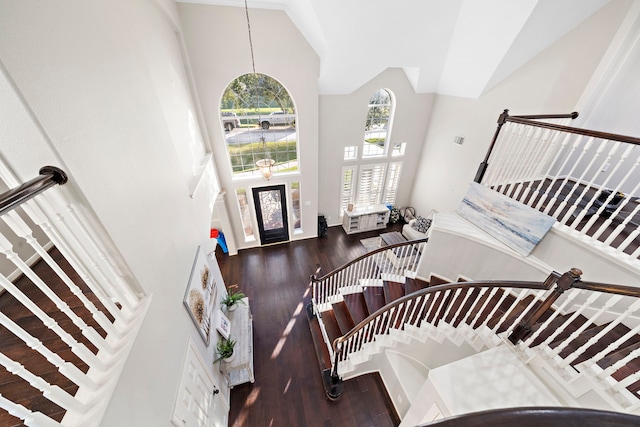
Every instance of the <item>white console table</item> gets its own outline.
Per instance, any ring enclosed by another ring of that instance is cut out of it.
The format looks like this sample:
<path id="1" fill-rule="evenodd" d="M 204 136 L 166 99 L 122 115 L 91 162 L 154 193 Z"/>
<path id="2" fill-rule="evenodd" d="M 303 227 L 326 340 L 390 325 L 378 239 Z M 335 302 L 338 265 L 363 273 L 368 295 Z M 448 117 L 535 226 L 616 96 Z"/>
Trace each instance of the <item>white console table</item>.
<path id="1" fill-rule="evenodd" d="M 230 388 L 248 382 L 254 383 L 253 350 L 253 342 L 252 319 L 248 297 L 241 300 L 243 301 L 236 304 L 236 309 L 232 311 L 227 311 L 226 314 L 229 319 L 231 328 L 229 338 L 236 341 L 234 352 L 235 357 L 230 362 L 220 361 L 220 370 L 227 380 Z"/>
<path id="2" fill-rule="evenodd" d="M 374 205 L 354 208 L 352 211 L 344 210 L 343 219 L 343 228 L 347 234 L 351 234 L 361 232 L 378 229 L 382 229 L 386 227 L 389 220 L 390 210 L 385 204 Z"/>

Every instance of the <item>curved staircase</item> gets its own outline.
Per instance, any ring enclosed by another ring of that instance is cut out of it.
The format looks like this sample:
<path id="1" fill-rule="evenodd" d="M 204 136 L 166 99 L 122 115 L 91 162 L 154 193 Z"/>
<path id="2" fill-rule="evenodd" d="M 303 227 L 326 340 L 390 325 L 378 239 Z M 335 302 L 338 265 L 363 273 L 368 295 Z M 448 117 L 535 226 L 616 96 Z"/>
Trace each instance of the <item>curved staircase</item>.
<path id="1" fill-rule="evenodd" d="M 533 387 L 550 396 L 548 401 L 541 400 L 537 405 L 595 408 L 636 414 L 640 412 L 640 324 L 638 313 L 640 306 L 637 290 L 630 287 L 583 282 L 577 269 L 562 275 L 554 272 L 543 282 L 465 282 L 462 278 L 455 282 L 433 275 L 427 281 L 416 277 L 410 272 L 404 277 L 381 274 L 378 279 L 360 279 L 361 285 L 333 286 L 334 294 L 318 296 L 314 286 L 314 298 L 307 311 L 328 398 L 337 399 L 341 392 L 341 381 L 372 371 L 380 372 L 401 419 L 410 414 L 411 402 L 419 400 L 422 407 L 428 406 L 420 392 L 435 370 L 498 348 L 515 355 L 513 364 L 521 364 Z M 319 279 L 311 277 L 314 284 L 341 273 L 335 271 Z M 320 305 L 317 300 L 328 301 Z"/>

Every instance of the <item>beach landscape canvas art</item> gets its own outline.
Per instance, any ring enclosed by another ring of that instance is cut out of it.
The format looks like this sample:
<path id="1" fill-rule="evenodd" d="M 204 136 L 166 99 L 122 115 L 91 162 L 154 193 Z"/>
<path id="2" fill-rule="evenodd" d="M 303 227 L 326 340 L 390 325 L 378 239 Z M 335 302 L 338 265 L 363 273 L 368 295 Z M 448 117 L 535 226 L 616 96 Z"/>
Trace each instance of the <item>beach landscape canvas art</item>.
<path id="1" fill-rule="evenodd" d="M 463 217 L 523 256 L 528 256 L 535 247 L 555 223 L 555 219 L 499 193 L 478 183 L 472 183 L 457 212 Z"/>

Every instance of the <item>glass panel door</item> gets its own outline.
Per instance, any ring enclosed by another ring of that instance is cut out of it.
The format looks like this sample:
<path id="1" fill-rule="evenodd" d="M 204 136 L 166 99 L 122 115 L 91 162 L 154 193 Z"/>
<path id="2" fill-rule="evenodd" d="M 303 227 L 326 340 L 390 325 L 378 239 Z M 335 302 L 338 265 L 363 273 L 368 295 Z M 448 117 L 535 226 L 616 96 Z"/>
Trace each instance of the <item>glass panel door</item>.
<path id="1" fill-rule="evenodd" d="M 285 187 L 284 185 L 252 188 L 260 237 L 262 245 L 286 241 L 289 240 L 288 224 L 287 217 Z"/>

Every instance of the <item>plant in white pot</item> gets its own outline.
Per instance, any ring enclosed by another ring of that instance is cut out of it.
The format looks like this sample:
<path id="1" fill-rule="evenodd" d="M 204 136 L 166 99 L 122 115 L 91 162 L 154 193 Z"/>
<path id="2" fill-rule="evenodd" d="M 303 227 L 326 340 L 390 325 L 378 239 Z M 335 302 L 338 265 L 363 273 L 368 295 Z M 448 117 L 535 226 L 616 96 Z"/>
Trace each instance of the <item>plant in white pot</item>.
<path id="1" fill-rule="evenodd" d="M 219 356 L 214 362 L 214 363 L 220 360 L 224 360 L 225 362 L 229 362 L 233 359 L 234 355 L 234 349 L 236 342 L 235 340 L 221 338 L 218 342 L 216 346 L 216 350 Z"/>
<path id="2" fill-rule="evenodd" d="M 235 310 L 237 302 L 245 303 L 242 300 L 247 296 L 242 292 L 238 291 L 234 291 L 234 288 L 237 288 L 237 284 L 229 287 L 227 295 L 222 299 L 221 304 L 223 307 L 224 305 L 229 312 Z"/>

